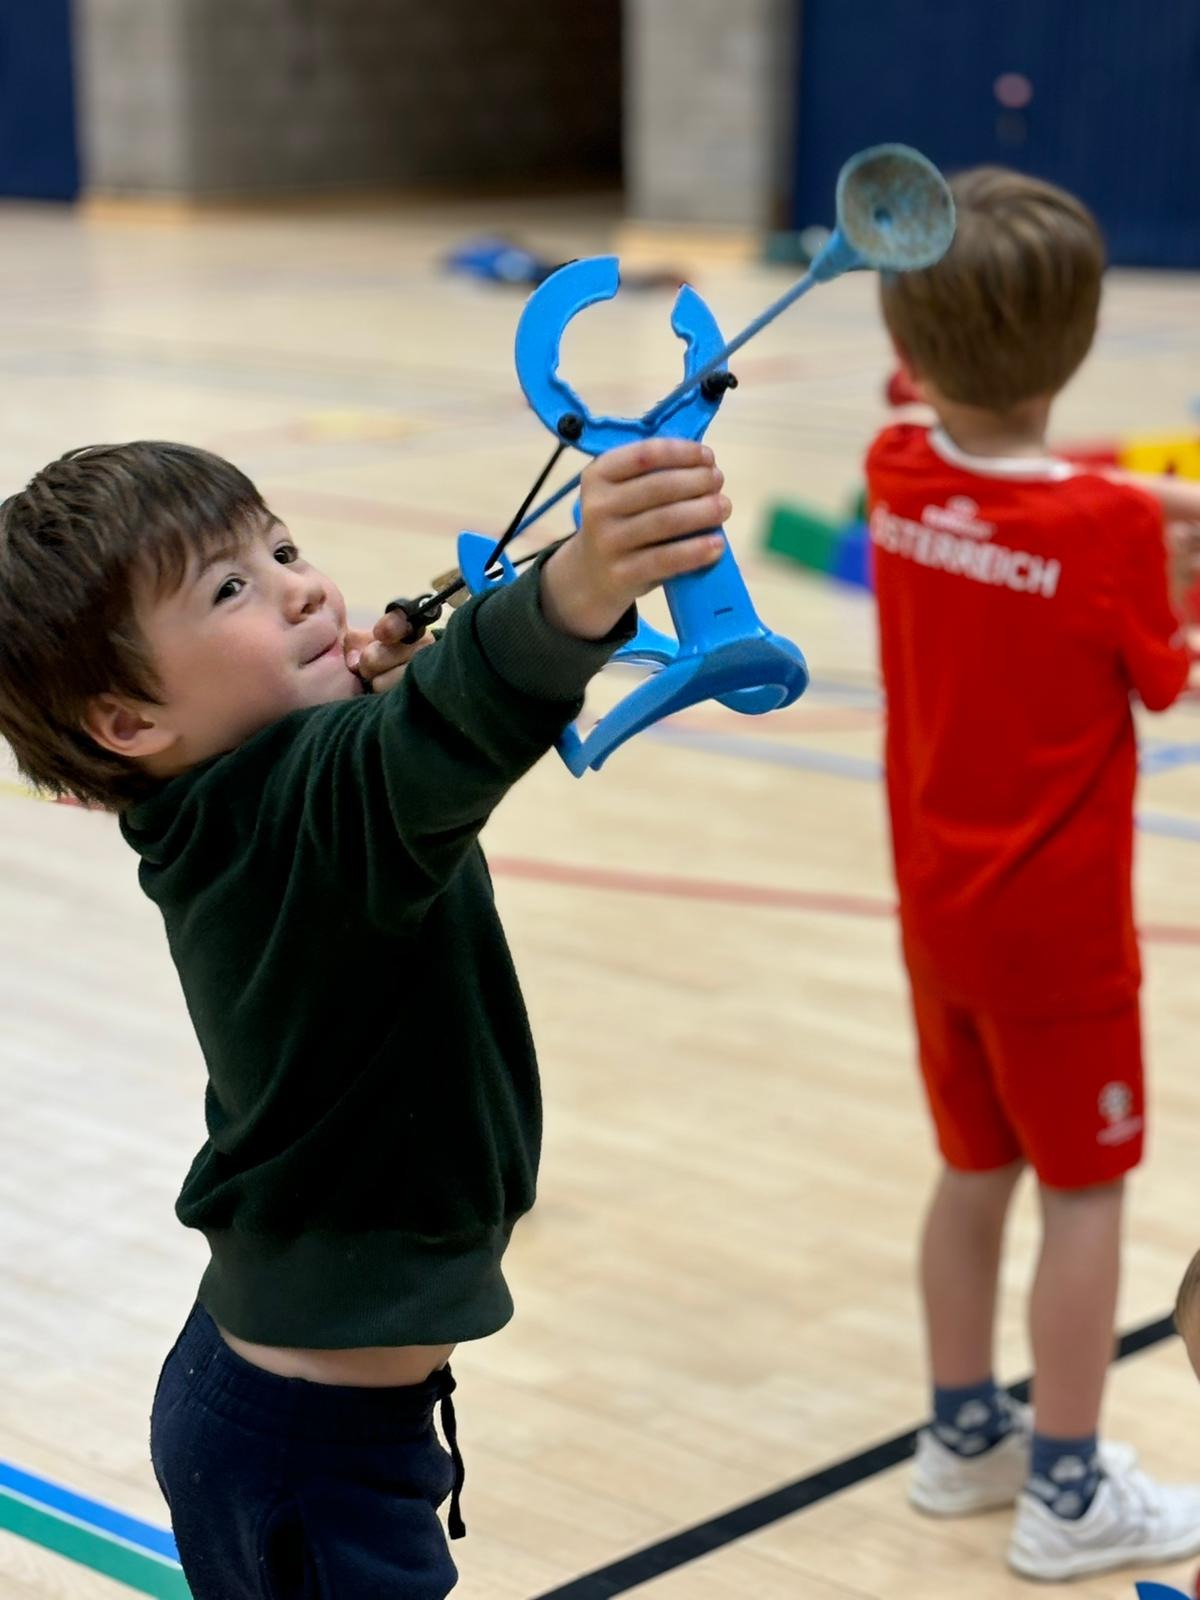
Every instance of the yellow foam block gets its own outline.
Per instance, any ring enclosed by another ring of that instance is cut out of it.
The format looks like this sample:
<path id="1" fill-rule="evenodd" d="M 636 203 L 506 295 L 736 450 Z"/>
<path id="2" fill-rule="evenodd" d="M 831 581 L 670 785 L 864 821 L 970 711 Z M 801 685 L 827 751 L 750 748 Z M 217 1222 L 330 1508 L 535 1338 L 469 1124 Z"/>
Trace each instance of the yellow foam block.
<path id="1" fill-rule="evenodd" d="M 1183 435 L 1136 437 L 1127 441 L 1118 454 L 1119 464 L 1127 470 L 1152 474 L 1171 474 L 1183 478 L 1200 480 L 1200 437 Z"/>

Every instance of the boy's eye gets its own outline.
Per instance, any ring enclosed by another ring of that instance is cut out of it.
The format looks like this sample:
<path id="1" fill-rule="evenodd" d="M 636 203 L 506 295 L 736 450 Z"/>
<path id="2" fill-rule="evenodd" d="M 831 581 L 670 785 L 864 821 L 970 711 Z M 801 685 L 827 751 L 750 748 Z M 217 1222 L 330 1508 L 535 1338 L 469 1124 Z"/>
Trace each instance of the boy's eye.
<path id="1" fill-rule="evenodd" d="M 236 596 L 244 586 L 244 579 L 230 576 L 220 585 L 214 596 L 214 604 L 219 604 Z"/>
<path id="2" fill-rule="evenodd" d="M 274 554 L 275 558 L 280 564 L 291 564 L 299 559 L 299 551 L 292 543 L 284 543 L 275 548 Z"/>

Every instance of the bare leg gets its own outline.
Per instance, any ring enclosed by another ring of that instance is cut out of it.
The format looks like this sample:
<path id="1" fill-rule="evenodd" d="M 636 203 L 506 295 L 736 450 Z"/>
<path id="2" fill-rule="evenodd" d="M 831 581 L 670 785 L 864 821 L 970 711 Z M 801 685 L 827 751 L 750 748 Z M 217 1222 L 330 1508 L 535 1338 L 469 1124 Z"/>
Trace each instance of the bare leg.
<path id="1" fill-rule="evenodd" d="M 1004 1231 L 1009 1206 L 1024 1164 L 1019 1161 L 987 1172 L 965 1172 L 945 1167 L 934 1192 L 924 1225 L 920 1270 L 932 1381 L 940 1387 L 962 1387 L 980 1382 L 992 1375 L 995 1303 Z"/>
<path id="2" fill-rule="evenodd" d="M 1124 1184 L 1119 1182 L 1076 1191 L 1055 1190 L 1042 1186 L 1043 1238 L 1030 1301 L 1030 1327 L 1035 1373 L 1035 1426 L 1039 1433 L 1052 1438 L 1082 1438 L 1097 1432 L 1103 1388 L 1113 1351 Z"/>

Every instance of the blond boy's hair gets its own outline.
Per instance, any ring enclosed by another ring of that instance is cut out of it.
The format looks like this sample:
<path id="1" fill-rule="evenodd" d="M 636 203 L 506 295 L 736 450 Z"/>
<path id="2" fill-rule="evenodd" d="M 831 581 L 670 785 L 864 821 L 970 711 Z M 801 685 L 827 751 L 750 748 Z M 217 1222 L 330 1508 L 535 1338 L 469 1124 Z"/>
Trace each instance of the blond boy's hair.
<path id="1" fill-rule="evenodd" d="M 930 269 L 882 277 L 882 310 L 889 332 L 918 377 L 927 377 L 947 399 L 1004 414 L 1028 399 L 1056 394 L 1075 372 L 1091 345 L 1095 331 L 1105 250 L 1097 224 L 1082 202 L 1049 183 L 998 167 L 982 167 L 960 174 L 951 183 L 958 218 L 954 240 L 945 257 Z"/>

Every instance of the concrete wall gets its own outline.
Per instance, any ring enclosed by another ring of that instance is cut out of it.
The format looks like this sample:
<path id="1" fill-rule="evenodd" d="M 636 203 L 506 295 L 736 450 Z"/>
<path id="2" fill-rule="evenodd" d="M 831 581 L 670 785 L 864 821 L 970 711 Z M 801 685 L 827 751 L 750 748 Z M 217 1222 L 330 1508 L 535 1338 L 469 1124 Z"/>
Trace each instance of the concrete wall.
<path id="1" fill-rule="evenodd" d="M 74 47 L 81 161 L 84 187 L 95 181 L 105 188 L 129 192 L 184 191 L 189 186 L 192 136 L 186 68 L 185 6 L 177 0 L 158 0 L 148 5 L 139 0 L 76 0 Z"/>
<path id="2" fill-rule="evenodd" d="M 620 0 L 580 0 L 557 9 L 540 0 L 77 0 L 79 82 L 86 184 L 96 192 L 210 196 L 436 184 L 450 185 L 620 179 Z"/>
<path id="3" fill-rule="evenodd" d="M 638 219 L 767 227 L 779 224 L 786 212 L 787 178 L 791 168 L 798 0 L 625 0 L 625 170 L 628 213 Z"/>
<path id="4" fill-rule="evenodd" d="M 619 180 L 623 142 L 627 211 L 636 219 L 768 228 L 783 219 L 791 157 L 797 0 L 581 0 L 555 6 L 544 0 L 76 0 L 82 147 L 86 186 L 98 192 L 208 197 L 368 187 Z"/>

